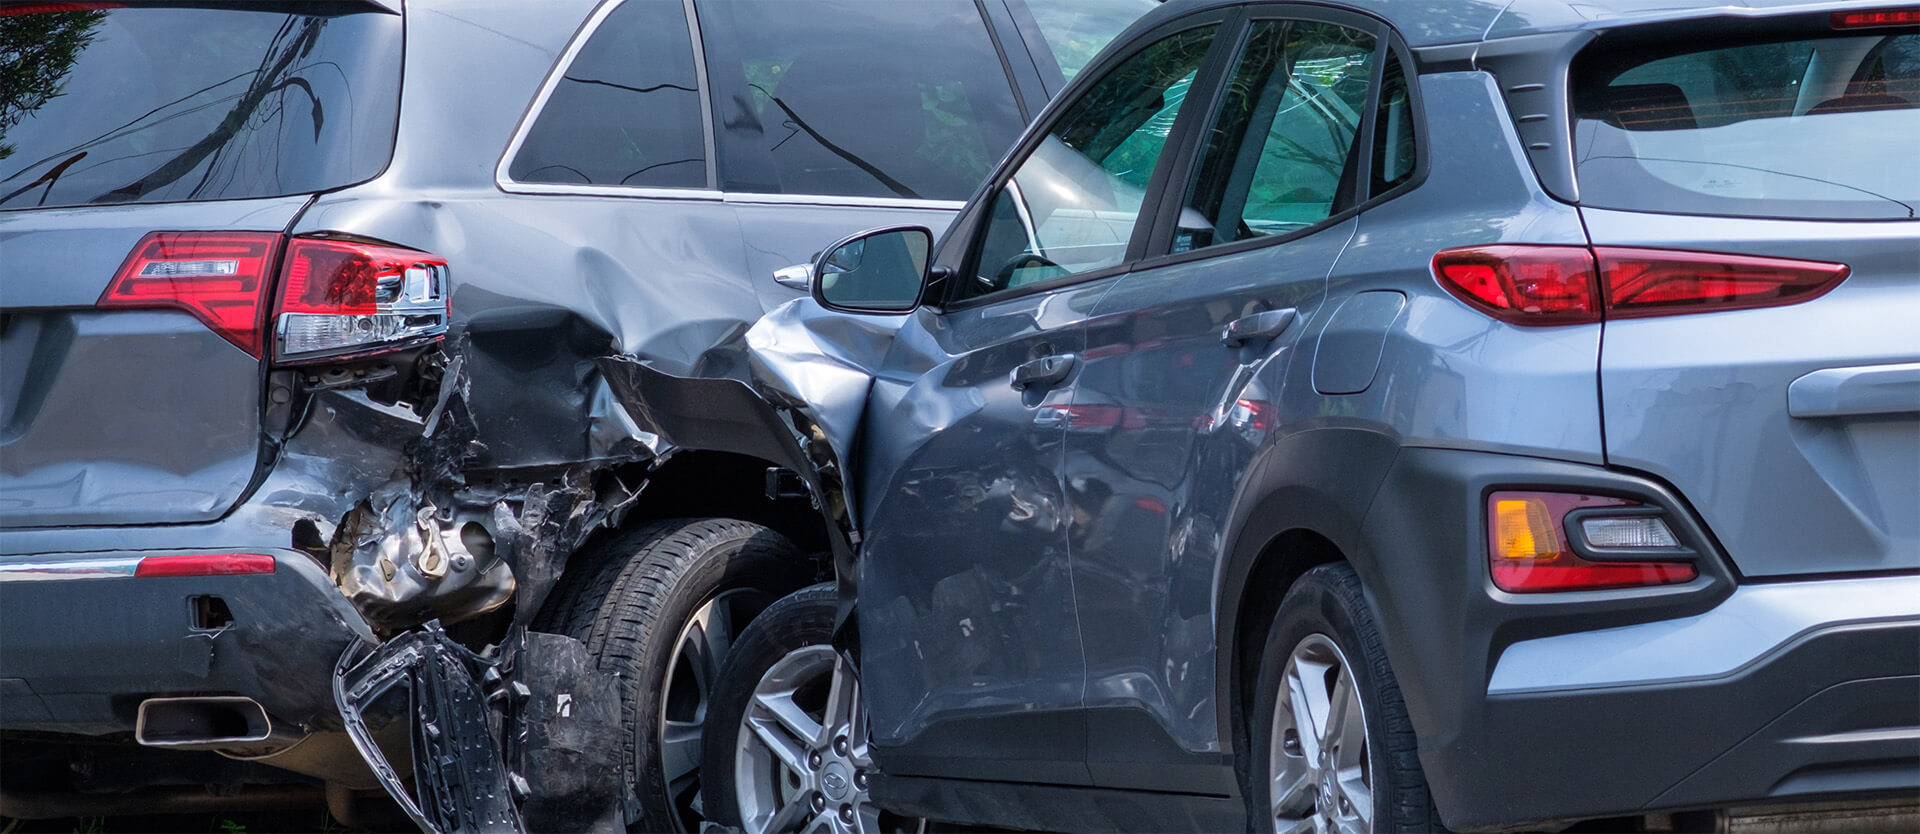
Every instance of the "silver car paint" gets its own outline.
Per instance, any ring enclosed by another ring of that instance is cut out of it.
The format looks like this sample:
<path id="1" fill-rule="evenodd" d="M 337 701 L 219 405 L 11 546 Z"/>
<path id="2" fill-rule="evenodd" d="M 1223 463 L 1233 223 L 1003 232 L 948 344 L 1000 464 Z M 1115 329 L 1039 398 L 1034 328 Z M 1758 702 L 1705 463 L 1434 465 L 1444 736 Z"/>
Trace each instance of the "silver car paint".
<path id="1" fill-rule="evenodd" d="M 1818 414 L 1790 415 L 1791 388 L 1803 379 L 1890 372 L 1920 360 L 1920 298 L 1913 292 L 1920 277 L 1920 238 L 1911 222 L 1833 222 L 1673 216 L 1587 209 L 1582 212 L 1595 244 L 1734 252 L 1848 264 L 1852 274 L 1825 296 L 1787 307 L 1607 322 L 1600 374 L 1608 463 L 1655 474 L 1688 495 L 1744 575 L 1757 576 L 1920 569 L 1920 390 L 1920 383 L 1892 381 L 1879 398 L 1832 397 Z"/>

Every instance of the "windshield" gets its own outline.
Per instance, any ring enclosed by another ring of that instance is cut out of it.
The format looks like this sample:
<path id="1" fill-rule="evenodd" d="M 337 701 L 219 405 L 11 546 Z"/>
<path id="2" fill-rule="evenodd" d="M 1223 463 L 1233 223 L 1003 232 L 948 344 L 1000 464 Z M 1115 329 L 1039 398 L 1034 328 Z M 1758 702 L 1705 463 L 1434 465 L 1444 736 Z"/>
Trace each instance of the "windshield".
<path id="1" fill-rule="evenodd" d="M 1873 219 L 1913 217 L 1920 200 L 1920 167 L 1915 138 L 1920 132 L 1920 36 L 1905 31 L 1745 43 L 1704 50 L 1589 50 L 1574 68 L 1576 166 L 1582 204 L 1607 208 L 1731 216 Z"/>
<path id="2" fill-rule="evenodd" d="M 391 152 L 398 106 L 401 21 L 386 13 L 297 14 L 265 9 L 179 8 L 45 10 L 43 5 L 0 9 L 0 205 L 2 209 L 118 203 L 234 199 L 307 193 L 368 179 L 385 167 Z"/>

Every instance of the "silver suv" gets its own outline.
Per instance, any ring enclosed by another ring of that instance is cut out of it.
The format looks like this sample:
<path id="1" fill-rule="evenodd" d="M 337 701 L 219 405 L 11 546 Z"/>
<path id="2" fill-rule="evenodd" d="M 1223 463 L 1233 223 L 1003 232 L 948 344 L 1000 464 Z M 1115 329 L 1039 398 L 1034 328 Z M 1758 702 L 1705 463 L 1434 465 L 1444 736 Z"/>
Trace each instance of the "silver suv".
<path id="1" fill-rule="evenodd" d="M 730 636 L 773 599 L 829 574 L 820 520 L 777 463 L 756 455 L 686 452 L 637 427 L 601 369 L 614 356 L 690 371 L 714 366 L 707 350 L 801 292 L 775 273 L 809 260 L 820 242 L 882 222 L 944 226 L 1045 100 L 1151 1 L 545 0 L 538 2 L 339 0 L 332 2 L 0 3 L 0 517 L 0 814 L 96 814 L 214 793 L 242 804 L 333 799 L 346 816 L 357 793 L 402 779 L 407 727 L 431 722 L 335 697 L 368 649 L 436 622 L 435 650 L 462 660 L 487 695 L 591 689 L 586 671 L 538 674 L 515 662 L 518 631 L 568 634 L 619 695 L 611 757 L 428 773 L 531 808 L 568 778 L 609 769 L 627 786 L 619 816 L 650 831 L 694 830 L 699 820 L 700 719 Z M 459 828 L 485 805 L 476 799 L 453 812 L 421 800 L 423 824 Z M 370 771 L 360 753 L 401 763 Z M 438 767 L 422 746 L 415 767 Z"/>

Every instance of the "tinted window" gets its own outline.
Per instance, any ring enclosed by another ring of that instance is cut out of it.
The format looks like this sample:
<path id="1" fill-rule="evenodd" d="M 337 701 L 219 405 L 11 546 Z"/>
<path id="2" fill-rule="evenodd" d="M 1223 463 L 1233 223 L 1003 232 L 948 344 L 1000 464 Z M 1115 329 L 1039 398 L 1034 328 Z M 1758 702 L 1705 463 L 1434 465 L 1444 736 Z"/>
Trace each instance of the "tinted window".
<path id="1" fill-rule="evenodd" d="M 975 293 L 1015 288 L 1068 275 L 1122 264 L 1150 178 L 1217 27 L 1192 30 L 1157 42 L 1131 58 L 1084 92 L 1066 111 L 996 196 L 977 253 Z"/>
<path id="2" fill-rule="evenodd" d="M 1056 91 L 1074 77 L 1116 36 L 1135 20 L 1158 5 L 1158 0 L 1008 0 L 1022 26 L 1023 36 L 1044 74 L 1051 67 L 1048 80 Z"/>
<path id="3" fill-rule="evenodd" d="M 688 188 L 702 188 L 708 185 L 705 132 L 691 38 L 681 3 L 656 0 L 632 0 L 613 10 L 586 42 L 553 89 L 508 170 L 515 181 Z"/>
<path id="4" fill-rule="evenodd" d="M 727 190 L 766 193 L 963 200 L 973 191 L 1025 125 L 999 58 L 973 0 L 915 0 L 911 2 L 869 2 L 865 0 L 740 0 L 699 5 L 709 76 L 713 84 L 722 180 Z"/>
<path id="5" fill-rule="evenodd" d="M 1583 205 L 1696 214 L 1829 218 L 1907 218 L 1920 203 L 1920 167 L 1914 164 L 1920 113 L 1920 35 L 1898 32 L 1739 44 L 1704 50 L 1603 45 L 1582 55 L 1574 70 L 1576 171 Z"/>
<path id="6" fill-rule="evenodd" d="M 1371 194 L 1378 195 L 1410 180 L 1416 168 L 1417 156 L 1413 114 L 1407 79 L 1397 55 L 1389 53 L 1383 70 L 1375 118 Z"/>
<path id="7" fill-rule="evenodd" d="M 159 8 L 0 14 L 0 208 L 249 198 L 304 193 L 366 180 L 385 168 L 391 154 L 398 103 L 401 21 L 397 16 L 378 13 L 323 15 L 225 9 Z"/>
<path id="8" fill-rule="evenodd" d="M 1192 185 L 1173 249 L 1178 251 L 1293 231 L 1319 222 L 1353 204 L 1351 179 L 1358 164 L 1356 141 L 1366 108 L 1376 42 L 1370 34 L 1333 24 L 1295 21 L 1264 21 L 1256 24 L 1231 78 L 1223 104 L 1209 133 L 1207 149 Z"/>

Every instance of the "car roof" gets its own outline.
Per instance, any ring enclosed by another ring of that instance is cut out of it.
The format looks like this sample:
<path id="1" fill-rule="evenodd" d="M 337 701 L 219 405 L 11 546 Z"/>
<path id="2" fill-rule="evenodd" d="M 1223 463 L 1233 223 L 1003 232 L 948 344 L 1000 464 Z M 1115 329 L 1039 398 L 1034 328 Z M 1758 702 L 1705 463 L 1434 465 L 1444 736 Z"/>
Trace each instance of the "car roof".
<path id="1" fill-rule="evenodd" d="M 1714 16 L 1752 17 L 1799 12 L 1815 12 L 1861 7 L 1861 0 L 1329 0 L 1296 0 L 1303 5 L 1342 6 L 1367 12 L 1390 22 L 1412 48 L 1471 42 L 1526 34 L 1612 27 L 1625 24 Z M 1173 17 L 1203 9 L 1246 4 L 1256 0 L 1173 0 L 1142 18 L 1135 31 Z"/>

